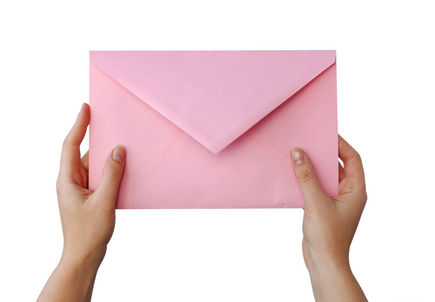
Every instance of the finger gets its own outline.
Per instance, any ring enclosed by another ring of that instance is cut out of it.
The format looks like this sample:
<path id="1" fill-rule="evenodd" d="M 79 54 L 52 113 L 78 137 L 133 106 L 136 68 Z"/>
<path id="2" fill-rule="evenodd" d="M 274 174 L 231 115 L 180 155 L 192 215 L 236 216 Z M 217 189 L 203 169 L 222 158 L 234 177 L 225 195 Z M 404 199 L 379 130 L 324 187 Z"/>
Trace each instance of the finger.
<path id="1" fill-rule="evenodd" d="M 359 182 L 364 183 L 364 175 L 362 163 L 361 158 L 357 151 L 352 147 L 339 135 L 339 158 L 343 161 L 344 167 L 344 173 L 345 177 L 353 177 Z"/>
<path id="2" fill-rule="evenodd" d="M 87 170 L 85 171 L 89 171 L 89 152 L 88 150 L 82 158 L 81 160 L 83 167 Z"/>
<path id="3" fill-rule="evenodd" d="M 125 162 L 125 157 L 126 151 L 124 147 L 118 144 L 112 151 L 109 155 L 104 166 L 102 176 L 99 184 L 95 192 L 95 194 L 99 196 L 97 199 L 99 200 L 100 198 L 106 202 L 115 204 L 116 199 L 119 185 L 124 170 Z"/>
<path id="4" fill-rule="evenodd" d="M 77 119 L 74 125 L 67 136 L 63 144 L 60 169 L 67 172 L 78 168 L 81 161 L 80 156 L 80 145 L 86 133 L 87 127 L 90 121 L 90 109 L 88 104 L 83 104 L 79 114 L 78 113 Z"/>
<path id="5" fill-rule="evenodd" d="M 293 169 L 297 180 L 299 184 L 303 194 L 306 207 L 318 200 L 320 200 L 326 196 L 319 184 L 312 165 L 309 159 L 305 153 L 301 149 L 297 148 L 293 148 L 291 151 L 292 163 Z"/>

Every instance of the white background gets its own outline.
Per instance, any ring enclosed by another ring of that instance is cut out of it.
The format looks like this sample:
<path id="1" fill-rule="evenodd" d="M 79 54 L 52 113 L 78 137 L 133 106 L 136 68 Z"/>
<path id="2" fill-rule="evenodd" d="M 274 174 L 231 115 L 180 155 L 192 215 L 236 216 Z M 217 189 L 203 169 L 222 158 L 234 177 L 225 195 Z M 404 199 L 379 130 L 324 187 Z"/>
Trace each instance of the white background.
<path id="1" fill-rule="evenodd" d="M 434 170 L 435 32 L 434 9 L 430 1 L 296 1 L 232 1 L 145 1 L 140 2 L 88 1 L 3 1 L 0 5 L 0 131 L 1 135 L 0 286 L 0 301 L 34 301 L 60 258 L 63 242 L 55 188 L 62 142 L 74 122 L 81 105 L 88 100 L 88 50 L 139 50 L 316 49 L 337 49 L 339 133 L 363 156 L 369 199 L 351 249 L 351 267 L 370 301 L 435 301 L 434 229 L 435 225 Z M 309 277 L 304 265 L 301 250 L 303 209 L 256 210 L 164 210 L 118 211 L 116 229 L 95 284 L 93 301 L 313 301 Z M 87 151 L 87 137 L 81 149 Z"/>

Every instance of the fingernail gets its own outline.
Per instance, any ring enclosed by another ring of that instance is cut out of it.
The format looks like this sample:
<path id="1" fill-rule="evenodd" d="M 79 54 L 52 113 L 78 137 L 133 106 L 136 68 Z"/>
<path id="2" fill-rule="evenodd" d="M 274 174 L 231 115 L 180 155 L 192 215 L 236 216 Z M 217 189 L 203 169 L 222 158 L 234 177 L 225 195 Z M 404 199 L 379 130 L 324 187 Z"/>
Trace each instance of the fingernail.
<path id="1" fill-rule="evenodd" d="M 302 151 L 298 148 L 293 148 L 291 151 L 292 159 L 295 166 L 299 165 L 304 162 L 304 157 Z"/>
<path id="2" fill-rule="evenodd" d="M 114 150 L 112 157 L 114 160 L 120 162 L 121 164 L 125 157 L 125 148 L 121 145 L 117 145 Z"/>

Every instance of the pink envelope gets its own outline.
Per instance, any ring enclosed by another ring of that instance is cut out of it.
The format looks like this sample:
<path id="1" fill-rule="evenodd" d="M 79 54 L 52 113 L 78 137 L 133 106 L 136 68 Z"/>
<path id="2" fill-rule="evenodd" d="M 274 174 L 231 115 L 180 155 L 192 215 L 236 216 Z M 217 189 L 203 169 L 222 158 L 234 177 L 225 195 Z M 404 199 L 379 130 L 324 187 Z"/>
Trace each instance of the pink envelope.
<path id="1" fill-rule="evenodd" d="M 90 103 L 91 111 L 90 134 L 90 189 L 95 190 L 100 180 L 104 163 L 111 150 L 118 144 L 125 145 L 127 153 L 126 165 L 118 195 L 117 208 L 245 208 L 304 207 L 303 198 L 291 166 L 290 149 L 297 146 L 303 149 L 312 161 L 321 186 L 329 196 L 338 195 L 338 146 L 335 51 L 90 51 Z"/>

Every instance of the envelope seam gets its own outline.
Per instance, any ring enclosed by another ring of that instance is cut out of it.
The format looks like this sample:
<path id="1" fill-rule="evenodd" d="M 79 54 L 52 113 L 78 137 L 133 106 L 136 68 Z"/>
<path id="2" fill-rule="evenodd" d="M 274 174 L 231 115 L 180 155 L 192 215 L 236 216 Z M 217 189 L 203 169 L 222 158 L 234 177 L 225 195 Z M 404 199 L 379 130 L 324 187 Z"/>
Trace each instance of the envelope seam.
<path id="1" fill-rule="evenodd" d="M 276 151 L 276 153 L 279 153 L 279 155 L 284 157 L 286 160 L 290 160 L 290 156 L 288 156 L 288 157 L 274 146 L 261 135 L 255 131 L 253 131 L 256 136 L 257 136 L 268 145 Z M 290 153 L 290 150 L 289 151 Z"/>
<path id="2" fill-rule="evenodd" d="M 134 165 L 139 161 L 145 156 L 154 150 L 159 145 L 165 140 L 175 131 L 180 128 L 176 127 L 172 130 L 166 135 L 157 142 L 155 143 L 153 147 L 152 147 L 143 154 L 137 159 L 133 162 L 133 166 Z"/>

